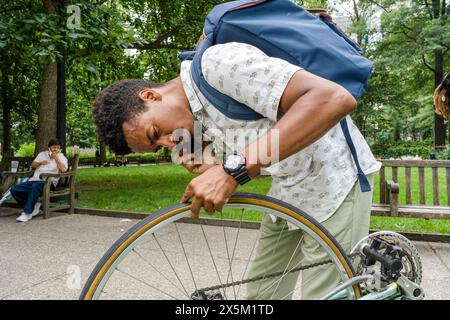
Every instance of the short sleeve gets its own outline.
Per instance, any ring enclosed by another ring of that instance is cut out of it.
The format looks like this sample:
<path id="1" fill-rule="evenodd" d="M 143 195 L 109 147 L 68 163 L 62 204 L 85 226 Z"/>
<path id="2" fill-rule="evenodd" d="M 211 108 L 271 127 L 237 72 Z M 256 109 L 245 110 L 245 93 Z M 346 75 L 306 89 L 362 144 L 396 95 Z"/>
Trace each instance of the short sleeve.
<path id="1" fill-rule="evenodd" d="M 277 122 L 278 109 L 281 98 L 287 85 L 294 74 L 302 68 L 281 59 L 269 57 L 256 47 L 242 43 L 233 42 L 212 46 L 205 51 L 202 58 L 202 71 L 207 82 L 218 91 L 231 97 L 237 101 L 246 105 L 267 118 L 273 121 Z"/>
<path id="2" fill-rule="evenodd" d="M 68 160 L 65 156 L 65 155 L 61 153 L 59 154 L 61 162 L 65 165 L 66 168 L 68 168 Z"/>
<path id="3" fill-rule="evenodd" d="M 34 162 L 41 162 L 45 160 L 47 160 L 46 153 L 46 151 L 42 151 L 44 152 L 40 152 L 34 160 Z"/>

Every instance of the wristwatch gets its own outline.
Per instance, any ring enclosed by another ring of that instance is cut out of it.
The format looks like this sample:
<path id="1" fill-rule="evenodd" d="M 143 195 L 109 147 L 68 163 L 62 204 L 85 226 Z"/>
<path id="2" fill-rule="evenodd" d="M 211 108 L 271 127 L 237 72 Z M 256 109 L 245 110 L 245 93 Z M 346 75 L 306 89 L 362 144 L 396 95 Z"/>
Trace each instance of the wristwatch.
<path id="1" fill-rule="evenodd" d="M 251 179 L 246 168 L 246 160 L 244 156 L 236 152 L 227 156 L 223 164 L 224 171 L 230 175 L 241 185 L 243 185 L 250 181 Z"/>

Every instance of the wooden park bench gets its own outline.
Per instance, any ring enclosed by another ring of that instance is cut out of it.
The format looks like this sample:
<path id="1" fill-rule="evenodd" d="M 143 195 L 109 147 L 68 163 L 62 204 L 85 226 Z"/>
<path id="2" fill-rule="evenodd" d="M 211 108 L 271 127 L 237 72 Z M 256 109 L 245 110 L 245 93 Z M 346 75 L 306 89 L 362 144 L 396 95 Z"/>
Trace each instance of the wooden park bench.
<path id="1" fill-rule="evenodd" d="M 74 212 L 75 200 L 75 181 L 79 160 L 79 154 L 71 158 L 68 159 L 68 170 L 63 173 L 54 174 L 46 173 L 39 175 L 45 182 L 42 196 L 39 200 L 42 204 L 42 208 L 45 220 L 50 217 L 50 212 L 66 210 L 71 214 Z M 31 177 L 34 171 L 31 168 L 32 158 L 31 162 L 25 159 L 13 158 L 24 163 L 28 164 L 27 170 L 22 170 L 15 172 L 5 171 L 7 172 L 2 172 L 2 192 L 8 190 L 12 185 L 16 184 L 19 178 L 24 177 Z M 58 184 L 54 190 L 51 190 L 52 178 L 59 178 Z M 61 204 L 59 200 L 64 200 L 68 204 Z"/>
<path id="2" fill-rule="evenodd" d="M 34 159 L 34 157 L 7 157 L 1 164 L 0 172 L 11 171 L 11 166 L 13 161 L 17 162 L 18 165 L 16 170 L 19 172 L 26 171 L 28 171 Z"/>
<path id="3" fill-rule="evenodd" d="M 450 161 L 428 160 L 424 161 L 412 160 L 383 160 L 383 165 L 380 174 L 379 184 L 380 196 L 380 204 L 372 204 L 372 215 L 400 217 L 422 218 L 429 219 L 450 219 Z M 441 203 L 441 197 L 439 187 L 439 169 L 445 170 L 446 198 L 446 203 Z M 430 177 L 425 173 L 431 170 L 431 190 L 427 190 L 426 183 Z M 433 204 L 426 202 L 426 194 L 432 192 Z M 401 167 L 404 172 L 404 182 L 399 183 L 399 173 Z M 405 203 L 399 203 L 399 197 L 400 191 L 405 194 Z M 418 184 L 414 183 L 412 177 L 416 171 L 418 175 Z M 418 197 L 418 203 L 413 203 L 413 191 Z"/>
<path id="4" fill-rule="evenodd" d="M 21 174 L 30 171 L 31 165 L 35 157 L 9 157 L 3 160 L 1 164 L 0 175 L 0 194 L 2 194 L 8 190 L 12 184 L 16 183 Z M 17 172 L 17 175 L 7 175 L 3 176 L 3 173 L 10 173 L 12 169 L 12 162 L 17 162 L 17 166 L 14 171 Z"/>

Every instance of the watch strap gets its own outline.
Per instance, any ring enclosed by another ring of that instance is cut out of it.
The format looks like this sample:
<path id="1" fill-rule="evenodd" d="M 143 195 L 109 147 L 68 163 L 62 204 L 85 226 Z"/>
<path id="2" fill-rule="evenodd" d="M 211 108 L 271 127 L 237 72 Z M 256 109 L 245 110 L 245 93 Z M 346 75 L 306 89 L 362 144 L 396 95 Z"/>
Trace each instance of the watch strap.
<path id="1" fill-rule="evenodd" d="M 245 166 L 242 166 L 239 170 L 235 172 L 231 172 L 230 175 L 241 185 L 243 185 L 249 182 L 251 179 Z"/>
<path id="2" fill-rule="evenodd" d="M 224 171 L 234 178 L 240 185 L 243 185 L 247 183 L 251 180 L 251 178 L 248 173 L 247 169 L 245 165 L 246 161 L 245 157 L 241 157 L 244 159 L 244 163 L 237 169 L 236 170 L 232 170 L 226 167 L 226 160 L 223 166 Z M 234 152 L 234 156 L 235 155 L 239 154 L 236 152 Z"/>

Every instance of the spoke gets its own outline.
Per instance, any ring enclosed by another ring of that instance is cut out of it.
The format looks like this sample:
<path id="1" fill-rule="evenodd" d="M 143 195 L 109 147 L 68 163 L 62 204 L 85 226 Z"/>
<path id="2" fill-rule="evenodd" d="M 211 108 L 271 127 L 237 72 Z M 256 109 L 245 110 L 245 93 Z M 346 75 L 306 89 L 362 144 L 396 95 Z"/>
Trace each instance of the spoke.
<path id="1" fill-rule="evenodd" d="M 302 262 L 298 262 L 292 269 L 287 272 L 286 273 L 287 266 L 283 272 L 279 272 L 279 276 L 278 273 L 272 274 L 266 277 L 268 278 L 275 277 L 275 276 L 279 277 L 279 279 L 275 281 L 267 288 L 262 292 L 260 293 L 263 294 L 269 290 L 276 284 L 277 284 L 277 286 L 272 294 L 271 299 L 272 299 L 274 294 L 278 288 L 279 285 L 283 279 L 286 275 L 291 273 L 292 272 L 301 272 L 295 270 L 301 263 Z M 260 280 L 263 281 L 264 279 Z"/>
<path id="2" fill-rule="evenodd" d="M 234 251 L 233 253 L 233 257 L 230 259 L 229 251 L 228 246 L 228 242 L 227 240 L 225 227 L 223 224 L 223 230 L 225 243 L 229 265 L 229 271 L 227 275 L 226 283 L 228 283 L 228 280 L 231 273 L 231 281 L 234 282 L 233 278 L 232 269 L 232 260 L 234 257 Z M 235 300 L 236 298 L 236 291 L 234 286 L 232 288 L 233 290 Z M 223 221 L 222 211 L 221 213 L 221 218 Z M 239 229 L 238 230 L 239 232 Z"/>
<path id="3" fill-rule="evenodd" d="M 278 237 L 276 244 L 273 249 L 272 251 L 271 258 L 270 256 L 269 261 L 272 259 L 275 252 L 278 247 L 281 237 L 284 231 L 287 226 L 287 222 L 283 227 Z M 265 278 L 265 276 L 267 273 L 267 271 L 265 271 L 262 281 L 260 283 L 257 291 L 256 296 L 259 296 L 259 293 L 261 289 L 262 283 L 262 282 Z M 277 216 L 276 218 L 278 218 Z"/>
<path id="4" fill-rule="evenodd" d="M 244 210 L 243 208 L 241 211 L 241 213 L 239 225 L 236 236 L 233 248 L 233 251 L 231 260 L 234 261 L 234 257 L 240 232 L 241 228 Z M 228 280 L 231 273 L 231 281 L 234 282 L 231 266 L 230 264 L 230 268 L 229 273 L 228 273 L 226 282 L 228 283 Z M 237 298 L 239 291 L 238 289 L 237 293 L 233 285 L 233 290 L 235 295 L 235 299 L 237 299 Z"/>
<path id="5" fill-rule="evenodd" d="M 286 268 L 285 270 L 280 278 L 275 282 L 278 283 L 277 287 L 274 291 L 272 295 L 273 298 L 273 296 L 277 290 L 281 282 L 286 275 L 293 272 L 297 272 L 298 267 L 302 262 L 303 261 L 299 261 L 296 265 L 293 266 L 290 270 L 286 272 Z M 311 267 L 301 270 L 302 271 L 315 267 L 319 267 L 319 268 L 326 264 L 332 263 L 332 260 L 327 260 L 323 259 L 325 260 L 320 260 L 323 262 L 317 262 L 311 263 L 309 266 Z M 305 286 L 317 277 L 320 273 L 319 272 L 314 276 L 312 277 L 305 282 L 304 283 L 302 278 L 302 285 L 301 287 Z M 296 288 L 282 298 L 282 300 L 284 299 L 290 294 L 299 289 L 297 288 Z M 270 287 L 265 290 L 264 292 L 271 288 L 272 286 L 276 284 L 274 282 Z M 320 266 L 315 264 L 320 263 Z M 336 268 L 336 265 L 333 266 Z M 290 261 L 288 264 L 289 265 Z"/>
<path id="6" fill-rule="evenodd" d="M 143 280 L 131 275 L 128 273 L 120 269 L 116 268 L 116 270 L 143 284 L 147 286 L 168 296 L 176 300 L 180 300 L 179 299 L 157 288 L 151 285 L 144 281 Z"/>
<path id="7" fill-rule="evenodd" d="M 272 300 L 273 296 L 278 289 L 279 286 L 284 277 L 289 273 L 286 273 L 286 272 L 289 267 L 289 266 L 297 252 L 298 249 L 303 239 L 303 235 L 299 240 L 286 266 L 284 272 L 283 270 L 283 274 L 277 282 L 278 282 L 277 286 L 272 294 L 271 298 Z M 264 294 L 268 289 L 272 288 L 275 283 L 275 282 L 263 291 Z M 291 270 L 295 269 L 296 266 L 294 266 Z"/>
<path id="8" fill-rule="evenodd" d="M 239 296 L 240 288 L 241 290 L 242 281 L 244 281 L 244 276 L 245 278 L 246 273 L 251 261 L 251 258 L 256 247 L 257 242 L 259 237 L 257 233 L 257 237 L 256 235 L 255 240 L 253 243 L 252 249 L 244 271 L 242 275 L 241 282 L 239 285 L 237 293 Z"/>
<path id="9" fill-rule="evenodd" d="M 223 284 L 221 280 L 220 275 L 215 262 L 214 258 L 212 254 L 211 247 L 210 249 L 209 243 L 207 239 L 206 234 L 203 227 L 202 221 L 200 218 L 200 226 L 208 248 L 209 253 L 213 263 L 220 285 L 223 287 Z M 227 295 L 226 297 L 225 289 L 223 289 L 223 292 L 226 300 L 228 300 Z"/>
<path id="10" fill-rule="evenodd" d="M 185 248 L 182 241 L 180 233 L 176 222 L 175 225 L 177 231 L 181 246 L 182 246 L 183 251 L 186 261 L 187 262 L 191 277 L 193 281 L 196 291 L 198 290 L 196 282 L 193 274 L 192 269 L 187 256 Z"/>
<path id="11" fill-rule="evenodd" d="M 310 282 L 318 277 L 320 273 L 316 273 L 315 276 L 312 277 L 305 282 L 303 284 L 303 278 L 302 279 L 302 285 L 299 287 L 294 288 L 294 290 L 293 290 L 283 297 L 282 296 L 281 300 L 285 300 L 287 296 L 288 296 L 292 294 L 300 288 L 303 290 L 303 287 L 310 283 Z M 303 276 L 303 274 L 302 273 L 302 278 Z M 303 296 L 303 293 L 302 294 Z"/>
<path id="12" fill-rule="evenodd" d="M 185 295 L 185 293 L 175 284 L 161 272 L 148 261 L 134 248 L 133 248 L 132 252 L 133 252 L 136 254 L 145 262 L 154 270 L 162 276 L 171 284 L 178 290 L 182 293 L 181 294 Z M 190 297 L 188 296 L 187 296 L 188 298 Z"/>
<path id="13" fill-rule="evenodd" d="M 174 268 L 164 250 L 161 246 L 159 242 L 154 233 L 152 233 L 152 235 L 157 243 L 170 266 L 176 277 L 183 288 L 183 289 L 188 297 L 189 297 L 189 295 L 181 280 L 178 275 L 178 274 Z"/>

